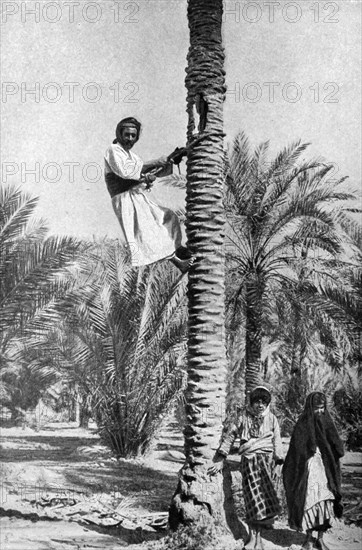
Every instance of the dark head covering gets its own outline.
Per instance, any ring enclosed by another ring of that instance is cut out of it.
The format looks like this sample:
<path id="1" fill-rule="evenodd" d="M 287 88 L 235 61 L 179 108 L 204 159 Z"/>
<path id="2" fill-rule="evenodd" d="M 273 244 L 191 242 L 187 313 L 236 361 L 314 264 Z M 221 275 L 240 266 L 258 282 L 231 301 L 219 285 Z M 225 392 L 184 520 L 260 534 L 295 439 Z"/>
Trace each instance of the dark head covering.
<path id="1" fill-rule="evenodd" d="M 320 392 L 312 392 L 307 398 L 305 407 L 306 409 L 310 401 L 312 408 L 321 407 L 323 406 L 326 407 L 327 403 L 326 402 L 326 398 L 324 394 Z"/>
<path id="2" fill-rule="evenodd" d="M 128 127 L 132 127 L 136 128 L 137 132 L 137 138 L 136 142 L 139 139 L 141 130 L 141 124 L 136 118 L 132 117 L 128 117 L 123 119 L 117 124 L 116 131 L 116 139 L 112 142 L 114 143 L 121 142 L 122 136 L 122 129 Z"/>
<path id="3" fill-rule="evenodd" d="M 334 496 L 334 512 L 337 517 L 341 517 L 343 510 L 341 502 L 341 485 L 339 460 L 344 454 L 342 442 L 338 434 L 327 408 L 325 395 L 320 392 L 312 392 L 307 397 L 304 409 L 294 428 L 283 469 L 283 478 L 288 505 L 290 526 L 301 530 L 307 488 L 308 474 L 308 460 L 315 454 L 317 446 L 321 453 L 329 488 Z M 314 408 L 322 405 L 326 407 L 324 413 L 319 415 L 315 414 Z"/>
<path id="4" fill-rule="evenodd" d="M 266 406 L 270 404 L 271 400 L 271 394 L 269 390 L 264 386 L 256 386 L 251 392 L 249 396 L 250 405 L 252 406 L 256 401 L 262 400 Z"/>

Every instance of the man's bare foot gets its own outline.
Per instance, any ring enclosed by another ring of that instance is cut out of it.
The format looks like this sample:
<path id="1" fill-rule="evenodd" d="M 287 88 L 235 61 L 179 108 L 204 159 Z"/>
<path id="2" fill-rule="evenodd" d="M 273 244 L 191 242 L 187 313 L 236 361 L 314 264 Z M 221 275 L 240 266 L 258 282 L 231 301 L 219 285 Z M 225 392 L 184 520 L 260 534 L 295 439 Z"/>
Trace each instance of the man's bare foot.
<path id="1" fill-rule="evenodd" d="M 317 548 L 320 550 L 329 550 L 329 548 L 324 541 L 322 537 L 321 537 L 317 539 L 315 546 Z"/>
<path id="2" fill-rule="evenodd" d="M 185 259 L 183 260 L 180 259 L 175 255 L 170 258 L 169 258 L 172 263 L 183 273 L 187 272 L 194 261 L 194 258 Z"/>

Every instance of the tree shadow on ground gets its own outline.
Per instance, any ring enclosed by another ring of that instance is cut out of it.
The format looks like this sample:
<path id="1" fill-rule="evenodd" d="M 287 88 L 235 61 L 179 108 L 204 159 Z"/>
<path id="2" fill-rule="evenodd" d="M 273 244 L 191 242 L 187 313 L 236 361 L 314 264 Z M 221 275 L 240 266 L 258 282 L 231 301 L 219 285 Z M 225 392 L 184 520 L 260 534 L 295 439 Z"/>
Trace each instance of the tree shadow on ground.
<path id="1" fill-rule="evenodd" d="M 305 540 L 305 535 L 289 529 L 283 528 L 274 528 L 270 529 L 263 530 L 262 536 L 266 540 L 273 543 L 274 545 L 288 548 L 292 545 L 298 545 L 302 546 Z"/>
<path id="2" fill-rule="evenodd" d="M 72 462 L 94 461 L 94 456 L 92 456 L 92 447 L 100 446 L 100 441 L 98 438 L 71 436 L 59 437 L 55 435 L 51 436 L 35 435 L 23 437 L 19 436 L 2 436 L 1 454 L 3 462 L 45 461 L 55 461 L 66 460 Z M 91 455 L 81 454 L 76 454 L 81 447 L 88 447 Z M 109 454 L 108 450 L 104 447 L 104 453 Z M 99 458 L 102 453 L 97 454 Z"/>
<path id="3" fill-rule="evenodd" d="M 177 482 L 177 473 L 165 473 L 148 467 L 144 465 L 131 462 L 123 461 L 121 464 L 105 465 L 101 468 L 92 466 L 90 464 L 74 465 L 70 468 L 65 470 L 64 473 L 67 483 L 88 494 L 103 493 L 108 493 L 135 499 L 135 505 L 143 507 L 150 511 L 167 511 L 170 503 L 171 497 L 175 489 Z"/>
<path id="4" fill-rule="evenodd" d="M 159 443 L 158 445 L 157 443 L 156 450 L 159 451 L 164 451 L 171 450 L 175 451 L 182 452 L 184 451 L 184 447 L 183 445 L 179 445 L 166 443 Z"/>
<path id="5" fill-rule="evenodd" d="M 117 537 L 117 547 L 112 545 L 111 550 L 116 550 L 118 546 L 123 546 L 122 542 L 124 542 L 128 545 L 141 544 L 145 542 L 155 541 L 159 540 L 165 536 L 165 532 L 154 532 L 146 531 L 141 528 L 132 529 L 128 529 L 121 524 L 114 527 L 105 527 L 89 524 L 85 525 L 87 530 L 102 535 L 107 535 L 108 538 Z M 100 546 L 100 548 L 105 548 L 105 546 Z M 105 542 L 103 538 L 103 544 Z"/>

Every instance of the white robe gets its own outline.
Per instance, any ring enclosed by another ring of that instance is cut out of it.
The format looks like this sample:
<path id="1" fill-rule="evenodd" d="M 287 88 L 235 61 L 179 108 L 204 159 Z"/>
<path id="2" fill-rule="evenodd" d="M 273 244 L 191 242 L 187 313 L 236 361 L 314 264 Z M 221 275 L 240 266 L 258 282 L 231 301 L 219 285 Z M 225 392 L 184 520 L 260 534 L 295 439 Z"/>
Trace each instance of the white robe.
<path id="1" fill-rule="evenodd" d="M 137 267 L 150 264 L 171 256 L 180 245 L 182 237 L 180 223 L 175 213 L 169 209 L 161 207 L 149 199 L 140 185 L 134 187 L 129 190 L 116 195 L 112 199 L 112 205 L 121 227 L 121 239 L 130 253 L 132 266 Z M 105 156 L 105 174 L 112 172 L 118 176 L 127 179 L 140 179 L 143 163 L 139 156 L 131 151 L 124 150 L 119 143 L 111 145 L 107 150 Z"/>
<path id="2" fill-rule="evenodd" d="M 304 513 L 302 526 L 305 530 L 314 528 L 319 525 L 323 525 L 327 519 L 332 524 L 334 519 L 333 502 L 335 497 L 328 487 L 328 482 L 320 449 L 317 447 L 314 455 L 308 460 L 308 477 L 306 498 L 304 508 Z"/>

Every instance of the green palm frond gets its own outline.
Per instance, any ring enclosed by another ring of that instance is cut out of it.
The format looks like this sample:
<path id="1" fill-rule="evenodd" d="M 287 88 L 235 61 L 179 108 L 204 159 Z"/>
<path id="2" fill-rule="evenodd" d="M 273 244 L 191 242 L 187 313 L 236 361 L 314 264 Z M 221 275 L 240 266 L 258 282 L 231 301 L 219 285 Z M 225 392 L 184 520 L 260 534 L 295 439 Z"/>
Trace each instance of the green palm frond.
<path id="1" fill-rule="evenodd" d="M 358 249 L 362 251 L 362 225 L 358 222 L 356 218 L 351 218 L 351 213 L 361 215 L 362 211 L 361 207 L 350 208 L 346 207 L 338 211 L 337 216 L 336 222 L 340 225 L 344 232 L 350 237 L 352 242 Z"/>
<path id="2" fill-rule="evenodd" d="M 33 315 L 35 311 L 55 295 L 59 291 L 63 288 L 67 278 L 65 271 L 66 267 L 74 264 L 75 256 L 81 245 L 75 239 L 67 237 L 50 238 L 42 242 L 23 242 L 21 246 L 16 248 L 16 253 L 10 255 L 3 270 L 3 277 L 0 286 L 0 326 L 11 326 L 16 316 L 20 316 L 22 322 Z"/>
<path id="3" fill-rule="evenodd" d="M 169 176 L 162 178 L 162 184 L 164 185 L 168 185 L 177 188 L 182 189 L 186 189 L 186 176 L 174 174 Z"/>
<path id="4" fill-rule="evenodd" d="M 0 184 L 0 247 L 4 246 L 5 243 L 10 242 L 22 236 L 38 202 L 38 199 L 23 193 L 20 189 L 13 186 L 7 186 Z"/>
<path id="5" fill-rule="evenodd" d="M 299 140 L 289 146 L 285 147 L 277 156 L 275 160 L 272 162 L 268 171 L 268 179 L 278 177 L 284 177 L 286 170 L 295 168 L 296 164 L 299 159 L 301 155 L 310 144 L 308 143 L 303 143 Z"/>

